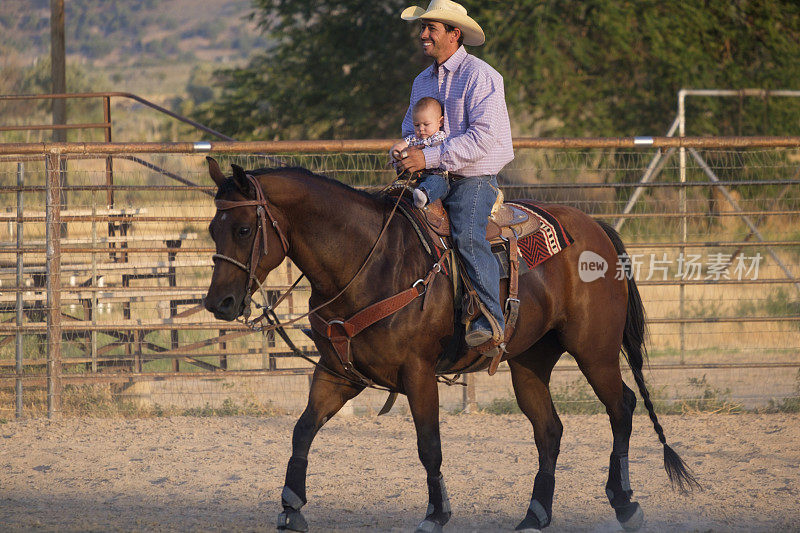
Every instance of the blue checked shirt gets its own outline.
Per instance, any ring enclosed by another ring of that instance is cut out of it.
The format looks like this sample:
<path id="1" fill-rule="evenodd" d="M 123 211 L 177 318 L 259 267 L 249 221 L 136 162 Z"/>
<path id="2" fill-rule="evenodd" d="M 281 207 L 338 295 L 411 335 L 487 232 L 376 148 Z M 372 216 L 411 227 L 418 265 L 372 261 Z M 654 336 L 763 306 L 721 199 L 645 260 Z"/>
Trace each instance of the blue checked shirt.
<path id="1" fill-rule="evenodd" d="M 514 158 L 509 118 L 505 100 L 503 78 L 497 71 L 485 62 L 471 55 L 461 46 L 451 57 L 437 68 L 434 63 L 415 78 L 413 83 L 409 107 L 402 125 L 403 136 L 413 134 L 412 107 L 420 99 L 427 96 L 433 97 L 444 103 L 444 130 L 449 137 L 440 145 L 423 149 L 427 168 L 445 170 L 466 176 L 478 176 L 497 173 Z"/>

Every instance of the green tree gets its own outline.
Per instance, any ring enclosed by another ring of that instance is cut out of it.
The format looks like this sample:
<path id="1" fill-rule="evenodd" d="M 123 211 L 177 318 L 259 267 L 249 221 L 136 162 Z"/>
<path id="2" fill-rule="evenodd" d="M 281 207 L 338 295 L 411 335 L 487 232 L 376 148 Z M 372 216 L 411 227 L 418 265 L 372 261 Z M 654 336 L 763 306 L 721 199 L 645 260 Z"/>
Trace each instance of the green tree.
<path id="1" fill-rule="evenodd" d="M 407 4 L 407 0 L 390 0 L 382 2 L 325 0 L 256 0 L 259 10 L 255 15 L 271 46 L 266 50 L 253 56 L 245 67 L 219 71 L 217 81 L 222 88 L 222 97 L 200 107 L 196 116 L 216 129 L 240 139 L 326 138 L 381 137 L 399 135 L 400 121 L 408 105 L 408 96 L 413 78 L 426 65 L 414 41 L 416 27 L 400 21 L 398 15 Z"/>
<path id="2" fill-rule="evenodd" d="M 488 37 L 483 55 L 505 75 L 509 100 L 522 129 L 533 129 L 535 123 L 545 124 L 544 133 L 567 135 L 622 135 L 663 134 L 676 115 L 677 93 L 681 88 L 733 88 L 796 89 L 800 71 L 800 4 L 786 0 L 712 0 L 687 2 L 592 0 L 519 0 L 500 9 L 489 4 L 475 6 L 474 16 L 483 23 Z M 792 99 L 769 103 L 757 100 L 688 99 L 688 131 L 695 134 L 798 134 L 800 102 Z"/>
<path id="3" fill-rule="evenodd" d="M 800 73 L 800 4 L 792 0 L 714 0 L 678 2 L 651 0 L 521 0 L 500 3 L 463 1 L 487 33 L 487 45 L 468 50 L 485 59 L 504 75 L 514 131 L 522 134 L 603 136 L 663 134 L 674 118 L 679 88 L 735 88 L 796 89 Z M 256 17 L 273 46 L 253 57 L 245 67 L 219 71 L 217 81 L 223 91 L 219 98 L 198 108 L 198 118 L 237 138 L 327 138 L 397 136 L 413 78 L 426 64 L 414 39 L 418 27 L 399 20 L 399 13 L 410 1 L 367 2 L 363 0 L 321 1 L 257 0 Z M 800 127 L 800 101 L 783 99 L 779 101 L 694 98 L 687 101 L 690 134 L 797 134 Z"/>

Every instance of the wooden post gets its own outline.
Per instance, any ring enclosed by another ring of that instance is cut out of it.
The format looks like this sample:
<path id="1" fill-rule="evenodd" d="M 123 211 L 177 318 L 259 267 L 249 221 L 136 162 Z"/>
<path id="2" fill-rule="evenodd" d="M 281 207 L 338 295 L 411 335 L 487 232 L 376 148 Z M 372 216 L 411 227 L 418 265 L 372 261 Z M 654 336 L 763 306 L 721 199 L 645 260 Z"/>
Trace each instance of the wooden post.
<path id="1" fill-rule="evenodd" d="M 51 0 L 51 66 L 52 94 L 66 94 L 65 24 L 64 9 L 64 0 Z M 53 125 L 63 125 L 67 124 L 66 99 L 58 98 L 52 100 Z M 61 184 L 59 188 L 61 194 L 59 201 L 61 205 L 67 205 L 66 190 L 66 159 L 59 158 Z M 53 134 L 53 142 L 67 142 L 67 129 L 54 129 Z M 67 229 L 64 225 L 59 228 L 59 234 L 63 237 L 67 237 Z"/>
<path id="2" fill-rule="evenodd" d="M 61 343 L 62 339 L 61 328 L 60 267 L 61 257 L 60 234 L 61 218 L 60 214 L 61 206 L 60 156 L 56 153 L 49 153 L 47 158 L 46 213 L 46 280 L 47 302 L 47 374 L 48 396 L 48 418 L 61 413 Z"/>

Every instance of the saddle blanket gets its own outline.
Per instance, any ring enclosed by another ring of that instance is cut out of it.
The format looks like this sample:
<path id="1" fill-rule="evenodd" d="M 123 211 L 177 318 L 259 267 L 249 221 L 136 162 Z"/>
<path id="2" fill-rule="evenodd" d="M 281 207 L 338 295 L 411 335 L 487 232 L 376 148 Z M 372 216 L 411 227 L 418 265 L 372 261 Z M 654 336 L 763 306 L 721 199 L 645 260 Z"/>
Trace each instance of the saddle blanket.
<path id="1" fill-rule="evenodd" d="M 529 268 L 533 268 L 572 244 L 574 240 L 556 218 L 537 202 L 525 200 L 508 201 L 523 210 L 540 221 L 540 229 L 534 233 L 517 241 L 521 254 Z"/>

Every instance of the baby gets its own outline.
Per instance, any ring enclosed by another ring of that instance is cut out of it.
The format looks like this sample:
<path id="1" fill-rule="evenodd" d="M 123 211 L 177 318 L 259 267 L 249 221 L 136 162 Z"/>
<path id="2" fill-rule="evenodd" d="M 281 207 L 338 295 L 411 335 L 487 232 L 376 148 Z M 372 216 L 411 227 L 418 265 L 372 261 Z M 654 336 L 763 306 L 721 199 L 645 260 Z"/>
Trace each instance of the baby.
<path id="1" fill-rule="evenodd" d="M 412 110 L 412 117 L 415 133 L 406 137 L 401 141 L 393 145 L 389 152 L 396 161 L 402 159 L 404 150 L 411 146 L 428 147 L 438 145 L 446 139 L 446 133 L 441 129 L 444 123 L 443 106 L 437 99 L 430 97 L 424 97 L 416 102 Z M 417 188 L 413 192 L 415 206 L 421 208 L 446 194 L 449 187 L 447 182 L 441 175 L 426 175 Z"/>

